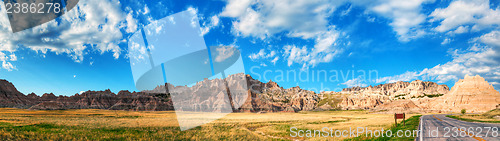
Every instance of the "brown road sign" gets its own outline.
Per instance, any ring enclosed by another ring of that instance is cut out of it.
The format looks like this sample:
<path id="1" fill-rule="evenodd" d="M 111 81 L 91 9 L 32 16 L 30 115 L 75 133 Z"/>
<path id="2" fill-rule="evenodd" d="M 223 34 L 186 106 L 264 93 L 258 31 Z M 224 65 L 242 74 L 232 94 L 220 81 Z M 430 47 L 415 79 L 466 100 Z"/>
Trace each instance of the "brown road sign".
<path id="1" fill-rule="evenodd" d="M 394 115 L 395 123 L 396 127 L 397 125 L 397 119 L 402 119 L 405 126 L 405 113 L 399 114 L 395 113 Z"/>

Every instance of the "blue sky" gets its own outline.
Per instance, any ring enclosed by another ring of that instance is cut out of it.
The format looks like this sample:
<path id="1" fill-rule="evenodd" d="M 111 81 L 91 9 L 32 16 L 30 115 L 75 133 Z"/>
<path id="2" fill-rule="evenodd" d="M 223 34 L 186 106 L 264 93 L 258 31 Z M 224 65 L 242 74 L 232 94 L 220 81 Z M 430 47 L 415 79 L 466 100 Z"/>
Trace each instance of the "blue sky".
<path id="1" fill-rule="evenodd" d="M 498 0 L 458 0 L 454 1 L 414 0 L 335 1 L 321 0 L 268 1 L 246 0 L 211 1 L 147 1 L 85 0 L 78 3 L 77 7 L 55 20 L 37 27 L 19 32 L 12 33 L 4 7 L 1 7 L 0 16 L 0 78 L 14 83 L 19 90 L 25 94 L 33 92 L 39 95 L 50 92 L 60 95 L 72 95 L 81 91 L 110 89 L 115 92 L 122 90 L 136 91 L 127 53 L 129 38 L 141 27 L 178 12 L 189 10 L 197 13 L 206 46 L 235 46 L 241 51 L 246 73 L 257 79 L 266 82 L 271 79 L 286 88 L 297 86 L 317 92 L 327 90 L 338 91 L 345 87 L 374 85 L 399 81 L 426 80 L 451 86 L 466 75 L 481 75 L 499 91 L 500 85 L 500 9 Z"/>

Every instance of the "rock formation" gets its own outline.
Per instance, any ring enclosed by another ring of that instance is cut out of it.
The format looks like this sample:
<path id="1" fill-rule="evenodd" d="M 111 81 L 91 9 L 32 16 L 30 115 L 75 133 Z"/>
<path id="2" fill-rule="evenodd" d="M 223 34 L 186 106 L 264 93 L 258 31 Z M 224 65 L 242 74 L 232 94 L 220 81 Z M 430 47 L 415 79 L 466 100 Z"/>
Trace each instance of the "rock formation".
<path id="1" fill-rule="evenodd" d="M 143 111 L 158 111 L 173 110 L 172 102 L 170 101 L 169 97 L 163 94 L 159 94 L 138 92 L 121 91 L 117 94 L 112 93 L 109 89 L 104 91 L 88 91 L 81 94 L 76 94 L 70 97 L 64 96 L 60 96 L 53 100 L 47 101 L 40 101 L 40 103 L 33 106 L 28 109 L 37 110 L 51 110 L 74 109 L 101 109 L 120 110 Z"/>
<path id="2" fill-rule="evenodd" d="M 344 109 L 360 109 L 383 110 L 388 110 L 394 112 L 416 112 L 420 113 L 433 112 L 459 112 L 464 109 L 471 113 L 481 113 L 489 111 L 496 108 L 500 103 L 500 93 L 493 88 L 485 79 L 479 76 L 465 76 L 465 78 L 457 81 L 451 90 L 447 92 L 447 85 L 441 85 L 431 82 L 424 82 L 417 80 L 410 82 L 399 82 L 380 85 L 373 87 L 357 87 L 344 89 L 341 93 L 348 94 L 338 105 Z"/>
<path id="3" fill-rule="evenodd" d="M 385 103 L 390 102 L 389 98 L 387 96 L 379 95 L 356 95 L 352 96 L 344 97 L 341 103 L 339 103 L 339 106 L 343 109 L 347 110 L 354 109 L 372 109 L 376 107 Z"/>
<path id="4" fill-rule="evenodd" d="M 406 82 L 400 81 L 393 83 L 381 84 L 376 86 L 347 88 L 343 89 L 340 93 L 350 95 L 343 98 L 342 102 L 337 105 L 343 109 L 380 109 L 384 110 L 386 106 L 379 107 L 384 104 L 388 105 L 389 103 L 403 99 L 409 99 L 422 98 L 430 96 L 437 96 L 442 95 L 448 93 L 449 89 L 447 85 L 439 85 L 433 82 L 425 82 L 420 80 L 416 80 L 411 82 Z"/>
<path id="5" fill-rule="evenodd" d="M 384 104 L 380 105 L 376 107 L 376 110 L 382 110 L 387 111 L 390 113 L 425 113 L 426 111 L 417 105 L 416 105 L 414 100 L 404 99 L 400 99 L 402 100 L 399 100 L 388 102 Z"/>
<path id="6" fill-rule="evenodd" d="M 264 83 L 254 79 L 248 75 L 246 75 L 247 79 L 247 83 L 249 86 L 250 95 L 248 97 L 246 102 L 241 106 L 240 110 L 246 112 L 289 112 L 308 111 L 313 110 L 317 108 L 317 104 L 320 100 L 318 95 L 312 91 L 304 90 L 299 87 L 294 87 L 287 89 L 282 88 L 275 82 L 271 81 Z"/>
<path id="7" fill-rule="evenodd" d="M 166 94 L 166 90 L 165 86 L 159 86 L 151 91 L 138 92 L 120 91 L 117 95 L 109 90 L 101 91 L 88 91 L 70 96 L 56 96 L 51 93 L 44 94 L 40 97 L 33 93 L 26 96 L 18 91 L 13 85 L 5 80 L 0 81 L 0 107 L 26 108 L 37 110 L 51 110 L 74 109 L 99 109 L 122 110 L 147 111 L 157 111 L 174 110 L 171 94 L 175 95 L 180 93 L 192 96 L 184 100 L 176 101 L 181 103 L 182 107 L 175 107 L 186 110 L 200 108 L 208 109 L 211 111 L 220 111 L 222 107 L 226 106 L 230 103 L 225 99 L 227 95 L 226 93 L 224 79 L 206 79 L 190 87 L 186 86 L 173 86 L 169 83 L 170 94 Z M 282 88 L 275 82 L 271 81 L 264 83 L 254 79 L 248 75 L 242 74 L 237 74 L 226 77 L 228 87 L 239 89 L 245 89 L 245 91 L 231 91 L 234 103 L 240 108 L 236 111 L 247 112 L 292 112 L 313 110 L 317 108 L 317 104 L 320 99 L 314 92 L 295 87 L 287 89 Z M 243 86 L 235 79 L 244 79 L 247 83 L 247 88 L 235 88 Z M 241 95 L 239 97 L 233 95 Z"/>
<path id="8" fill-rule="evenodd" d="M 393 83 L 382 84 L 375 86 L 363 87 L 359 87 L 347 88 L 343 89 L 341 93 L 356 94 L 376 94 L 388 96 L 394 99 L 400 99 L 404 97 L 406 99 L 418 97 L 422 97 L 426 95 L 447 94 L 450 88 L 446 85 L 439 85 L 433 82 L 426 82 L 419 80 L 415 80 L 411 82 L 406 82 L 400 81 Z"/>
<path id="9" fill-rule="evenodd" d="M 13 84 L 5 80 L 0 80 L 0 107 L 27 108 L 37 110 L 86 109 L 132 110 L 137 111 L 157 111 L 174 110 L 172 97 L 183 93 L 191 97 L 177 101 L 181 106 L 175 109 L 189 110 L 202 108 L 211 111 L 225 112 L 223 107 L 228 107 L 229 103 L 225 86 L 242 91 L 230 91 L 237 112 L 292 112 L 318 110 L 343 109 L 347 110 L 354 109 L 363 109 L 399 112 L 459 112 L 462 108 L 470 112 L 484 112 L 500 107 L 500 93 L 480 76 L 468 76 L 458 81 L 448 93 L 448 86 L 417 80 L 410 82 L 400 82 L 377 85 L 377 86 L 347 88 L 340 92 L 323 92 L 319 94 L 296 87 L 285 89 L 272 81 L 264 83 L 254 79 L 249 75 L 241 74 L 235 74 L 223 79 L 206 79 L 191 86 L 174 86 L 168 83 L 169 95 L 165 86 L 159 86 L 151 91 L 138 92 L 120 91 L 117 95 L 109 90 L 101 91 L 88 91 L 70 96 L 56 96 L 52 93 L 48 93 L 38 96 L 33 93 L 25 95 L 16 90 Z M 247 85 L 240 85 L 246 81 Z"/>
<path id="10" fill-rule="evenodd" d="M 21 108 L 28 108 L 32 105 L 33 105 L 37 102 L 36 98 L 33 98 L 32 95 L 28 96 L 25 95 L 20 92 L 15 88 L 13 84 L 5 80 L 0 80 L 0 107 L 4 107 Z"/>
<path id="11" fill-rule="evenodd" d="M 478 75 L 474 76 L 470 76 L 466 75 L 464 79 L 461 79 L 454 85 L 449 93 L 441 97 L 440 97 L 428 104 L 429 105 L 428 109 L 432 109 L 444 111 L 460 112 L 462 109 L 466 109 L 467 112 L 474 113 L 480 113 L 489 111 L 496 108 L 497 105 L 500 104 L 500 93 L 494 89 L 495 88 L 491 85 L 483 78 Z"/>

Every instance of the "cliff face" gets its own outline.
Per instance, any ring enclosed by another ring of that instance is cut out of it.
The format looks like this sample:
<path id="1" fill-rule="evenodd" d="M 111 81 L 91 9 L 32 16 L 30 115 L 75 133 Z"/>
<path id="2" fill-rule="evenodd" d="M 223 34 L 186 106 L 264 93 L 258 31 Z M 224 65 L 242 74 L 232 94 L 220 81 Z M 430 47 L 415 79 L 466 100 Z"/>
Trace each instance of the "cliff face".
<path id="1" fill-rule="evenodd" d="M 493 88 L 485 79 L 479 76 L 465 76 L 465 78 L 457 81 L 452 89 L 449 92 L 446 85 L 440 85 L 430 82 L 424 82 L 417 80 L 410 83 L 406 82 L 400 82 L 381 85 L 373 87 L 367 87 L 363 88 L 359 87 L 344 89 L 341 93 L 347 93 L 351 95 L 346 97 L 338 105 L 344 109 L 361 109 L 384 110 L 388 110 L 394 112 L 417 112 L 421 113 L 432 112 L 459 112 L 464 109 L 471 113 L 482 113 L 496 108 L 500 106 L 500 93 Z M 436 94 L 444 94 L 441 96 Z M 439 96 L 433 98 L 432 96 Z"/>
<path id="2" fill-rule="evenodd" d="M 13 84 L 5 80 L 0 80 L 0 107 L 4 107 L 21 108 L 28 108 L 32 105 L 34 105 L 37 101 L 37 99 L 33 97 L 29 97 L 21 93 L 15 88 Z"/>
<path id="3" fill-rule="evenodd" d="M 165 86 L 160 86 L 150 91 L 138 92 L 120 91 L 117 95 L 109 90 L 101 91 L 89 91 L 71 96 L 56 96 L 50 93 L 39 96 L 33 93 L 25 95 L 16 90 L 13 84 L 5 80 L 0 80 L 0 107 L 26 108 L 38 110 L 81 109 L 100 109 L 146 111 L 157 111 L 174 110 L 173 98 L 182 94 L 189 96 L 176 99 L 176 109 L 188 110 L 197 109 L 205 109 L 205 111 L 224 112 L 230 103 L 227 99 L 226 85 L 231 89 L 230 93 L 237 111 L 242 112 L 292 112 L 316 110 L 326 110 L 335 108 L 348 109 L 359 109 L 403 111 L 428 112 L 445 112 L 449 111 L 458 112 L 462 109 L 467 109 L 468 112 L 484 112 L 495 108 L 500 105 L 500 93 L 480 76 L 467 76 L 463 79 L 459 80 L 449 92 L 447 85 L 439 85 L 435 83 L 419 81 L 390 83 L 376 86 L 347 88 L 340 92 L 328 92 L 317 94 L 313 92 L 296 87 L 285 89 L 272 81 L 264 83 L 254 79 L 248 75 L 236 74 L 223 79 L 206 79 L 192 86 L 176 86 L 168 85 L 170 94 L 167 94 Z M 246 82 L 246 88 L 241 84 Z M 431 98 L 436 95 L 440 97 Z"/>
<path id="4" fill-rule="evenodd" d="M 490 110 L 495 109 L 500 103 L 500 93 L 493 88 L 485 79 L 477 75 L 475 76 L 470 76 L 466 75 L 464 79 L 461 79 L 457 82 L 455 84 L 447 95 L 438 98 L 434 101 L 429 103 L 427 108 L 440 110 L 447 111 L 460 112 L 462 108 L 468 110 L 466 111 L 471 113 L 478 112 L 486 112 Z"/>
<path id="5" fill-rule="evenodd" d="M 56 96 L 52 93 L 48 94 L 44 94 L 40 97 L 33 93 L 25 95 L 17 91 L 14 85 L 4 80 L 0 81 L 0 107 L 27 108 L 37 110 L 83 109 L 99 109 L 122 110 L 147 111 L 157 111 L 174 110 L 174 105 L 172 98 L 177 96 L 176 103 L 176 109 L 189 110 L 202 108 L 209 111 L 219 111 L 230 104 L 227 98 L 226 84 L 233 91 L 230 91 L 235 106 L 237 111 L 246 112 L 289 112 L 306 111 L 315 109 L 317 104 L 320 99 L 314 92 L 300 89 L 299 87 L 284 89 L 274 82 L 263 83 L 254 79 L 248 75 L 240 74 L 236 74 L 227 77 L 226 79 L 206 79 L 190 87 L 186 86 L 174 86 L 167 84 L 170 94 L 166 94 L 166 90 L 165 86 L 159 86 L 153 90 L 141 92 L 120 91 L 117 95 L 109 90 L 101 91 L 87 91 L 81 94 L 76 94 L 72 96 Z M 247 82 L 247 88 L 243 88 L 242 81 L 237 80 L 243 80 Z M 182 94 L 190 97 L 178 97 Z"/>
<path id="6" fill-rule="evenodd" d="M 372 109 L 376 107 L 385 103 L 390 102 L 389 98 L 387 96 L 377 95 L 364 95 L 360 96 L 352 96 L 344 97 L 341 103 L 339 103 L 339 107 L 340 107 L 345 110 L 356 109 Z"/>
<path id="7" fill-rule="evenodd" d="M 232 97 L 233 105 L 235 105 L 236 111 L 243 112 L 293 112 L 314 110 L 320 98 L 312 91 L 304 90 L 298 87 L 296 87 L 285 89 L 279 86 L 276 82 L 270 81 L 266 83 L 254 79 L 250 76 L 241 73 L 228 76 L 225 80 L 223 79 L 206 79 L 191 87 L 183 86 L 173 86 L 169 84 L 168 88 L 176 102 L 175 104 L 176 110 L 191 111 L 196 111 L 200 109 L 203 111 L 209 111 L 230 112 L 222 110 L 227 110 L 230 105 L 229 101 L 227 100 L 227 93 L 225 85 L 226 81 Z M 160 86 L 149 92 L 165 92 L 166 90 L 164 86 Z M 246 87 L 243 83 L 246 82 Z"/>
<path id="8" fill-rule="evenodd" d="M 52 100 L 46 101 L 42 101 L 38 104 L 31 107 L 28 109 L 41 110 L 51 110 L 74 109 L 101 109 L 120 110 L 143 111 L 156 111 L 173 110 L 172 103 L 167 95 L 160 94 L 137 92 L 132 93 L 128 91 L 121 91 L 117 94 L 112 93 L 109 89 L 105 91 L 88 91 L 81 94 L 76 94 L 70 97 L 64 96 L 59 96 Z"/>
<path id="9" fill-rule="evenodd" d="M 342 102 L 337 105 L 343 108 L 341 109 L 375 109 L 379 106 L 385 104 L 392 103 L 390 102 L 405 99 L 410 99 L 421 98 L 427 96 L 435 96 L 444 94 L 448 93 L 449 89 L 447 85 L 439 85 L 433 82 L 424 82 L 420 80 L 416 80 L 411 82 L 404 82 L 400 81 L 395 83 L 381 84 L 376 86 L 362 87 L 345 88 L 341 93 L 350 95 L 343 98 Z"/>
<path id="10" fill-rule="evenodd" d="M 247 99 L 247 100 L 241 107 L 241 111 L 250 112 L 257 112 L 261 111 L 266 112 L 287 112 L 308 111 L 316 109 L 317 104 L 320 100 L 319 96 L 312 91 L 304 90 L 299 87 L 294 87 L 287 89 L 280 87 L 276 82 L 270 81 L 266 83 L 263 83 L 257 80 L 255 80 L 248 75 L 247 74 L 247 79 L 249 87 L 250 94 Z"/>
<path id="11" fill-rule="evenodd" d="M 342 90 L 342 93 L 357 94 L 376 94 L 383 95 L 391 97 L 403 97 L 408 98 L 429 95 L 444 94 L 448 93 L 449 89 L 448 85 L 439 85 L 433 82 L 425 82 L 420 80 L 416 80 L 411 82 L 406 82 L 400 81 L 393 83 L 382 84 L 375 86 L 364 87 L 360 87 L 346 88 Z"/>

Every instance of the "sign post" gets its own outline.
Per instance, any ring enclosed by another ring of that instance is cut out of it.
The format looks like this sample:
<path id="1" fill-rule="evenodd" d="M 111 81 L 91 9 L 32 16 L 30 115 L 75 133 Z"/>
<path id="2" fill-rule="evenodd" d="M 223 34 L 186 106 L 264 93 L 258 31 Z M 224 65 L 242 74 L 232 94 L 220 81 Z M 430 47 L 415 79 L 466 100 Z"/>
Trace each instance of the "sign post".
<path id="1" fill-rule="evenodd" d="M 394 115 L 395 123 L 396 127 L 398 124 L 397 123 L 397 119 L 402 119 L 405 127 L 405 113 L 399 114 L 395 113 Z"/>

